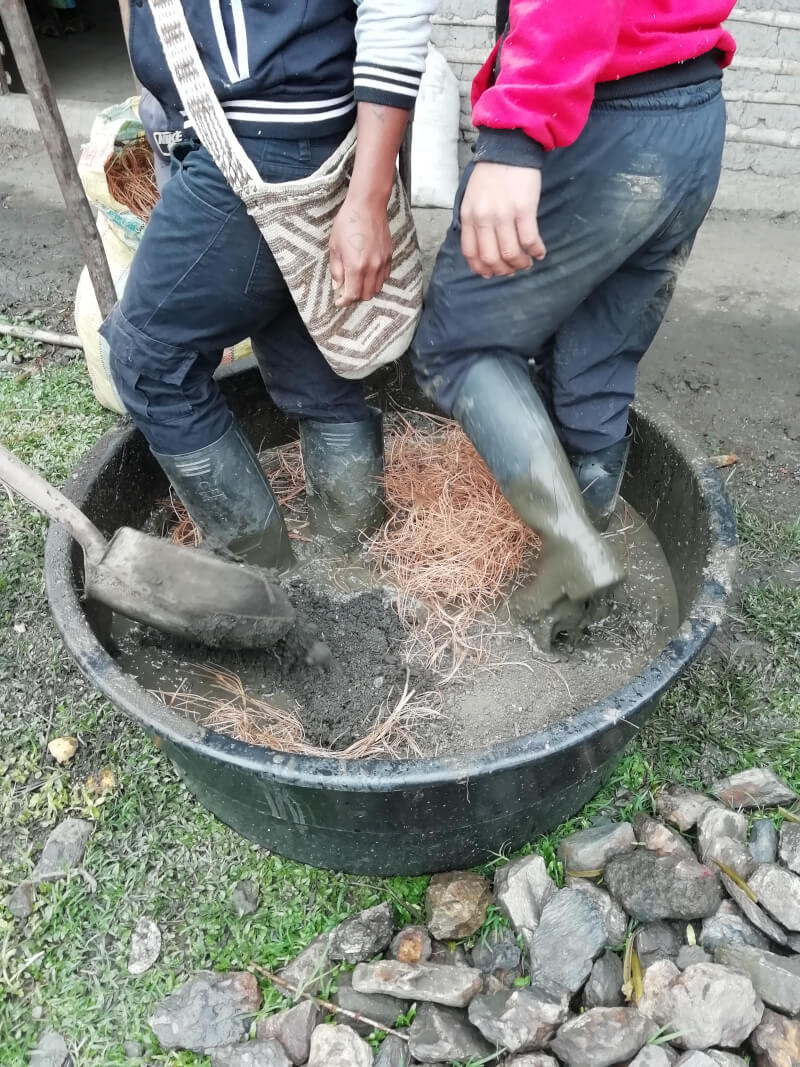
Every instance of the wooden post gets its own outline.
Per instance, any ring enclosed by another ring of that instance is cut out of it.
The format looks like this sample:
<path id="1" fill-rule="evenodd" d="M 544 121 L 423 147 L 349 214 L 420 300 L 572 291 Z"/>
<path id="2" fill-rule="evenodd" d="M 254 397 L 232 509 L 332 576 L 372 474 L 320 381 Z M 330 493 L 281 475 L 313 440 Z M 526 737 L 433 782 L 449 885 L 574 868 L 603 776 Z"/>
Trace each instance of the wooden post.
<path id="1" fill-rule="evenodd" d="M 413 110 L 409 116 L 408 123 L 400 149 L 399 156 L 399 170 L 400 178 L 410 202 L 411 198 L 411 147 L 413 132 Z"/>
<path id="2" fill-rule="evenodd" d="M 2 18 L 24 88 L 29 97 L 64 199 L 73 227 L 84 257 L 101 313 L 105 319 L 116 302 L 116 292 L 100 237 L 88 202 L 85 196 L 72 151 L 25 4 L 25 0 L 3 0 Z"/>
<path id="3" fill-rule="evenodd" d="M 6 71 L 3 61 L 3 57 L 5 53 L 5 48 L 1 39 L 0 42 L 0 95 L 6 95 L 10 93 L 10 76 Z"/>

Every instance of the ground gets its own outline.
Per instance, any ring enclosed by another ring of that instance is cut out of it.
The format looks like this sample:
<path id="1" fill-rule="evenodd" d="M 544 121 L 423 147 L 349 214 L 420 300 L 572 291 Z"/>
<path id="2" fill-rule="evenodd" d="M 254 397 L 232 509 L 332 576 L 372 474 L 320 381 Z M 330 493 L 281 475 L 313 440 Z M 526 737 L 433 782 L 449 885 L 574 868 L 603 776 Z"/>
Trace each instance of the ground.
<path id="1" fill-rule="evenodd" d="M 96 822 L 82 870 L 66 881 L 43 886 L 27 924 L 0 909 L 0 1022 L 4 1067 L 21 1067 L 44 1026 L 60 1030 L 75 1051 L 77 1067 L 122 1067 L 124 1041 L 133 1039 L 145 1047 L 139 1064 L 202 1067 L 204 1057 L 159 1051 L 146 1021 L 157 1000 L 200 967 L 226 969 L 281 964 L 321 931 L 361 906 L 390 898 L 401 920 L 418 918 L 427 879 L 373 880 L 317 871 L 273 856 L 242 840 L 210 816 L 188 794 L 169 765 L 130 722 L 91 691 L 65 654 L 47 611 L 42 579 L 43 521 L 0 492 L 0 711 L 4 738 L 0 758 L 0 900 L 29 873 L 48 831 L 68 813 Z M 800 446 L 796 269 L 789 264 L 800 234 L 799 220 L 729 216 L 710 219 L 642 376 L 641 395 L 703 436 L 711 453 L 736 452 L 741 461 L 729 476 L 741 524 L 743 567 L 728 622 L 698 666 L 681 682 L 628 751 L 609 787 L 568 825 L 528 846 L 542 853 L 558 877 L 553 846 L 560 835 L 605 810 L 627 815 L 650 805 L 654 789 L 667 780 L 706 785 L 719 774 L 754 765 L 769 765 L 800 789 L 800 508 Z M 37 139 L 0 132 L 4 166 L 0 197 L 4 239 L 0 247 L 0 312 L 67 326 L 79 259 Z M 81 453 L 114 421 L 94 403 L 82 364 L 65 355 L 0 341 L 0 348 L 26 358 L 21 372 L 0 353 L 0 438 L 53 479 L 62 482 Z M 152 971 L 135 980 L 126 974 L 127 946 L 137 917 L 155 919 L 165 936 L 162 956 Z M 254 878 L 262 888 L 256 914 L 237 919 L 229 904 L 230 888 L 242 877 Z M 67 769 L 58 768 L 46 751 L 48 738 L 77 735 L 79 750 Z M 87 776 L 109 768 L 116 785 L 100 798 L 87 788 Z M 266 1005 L 278 1001 L 265 982 Z"/>

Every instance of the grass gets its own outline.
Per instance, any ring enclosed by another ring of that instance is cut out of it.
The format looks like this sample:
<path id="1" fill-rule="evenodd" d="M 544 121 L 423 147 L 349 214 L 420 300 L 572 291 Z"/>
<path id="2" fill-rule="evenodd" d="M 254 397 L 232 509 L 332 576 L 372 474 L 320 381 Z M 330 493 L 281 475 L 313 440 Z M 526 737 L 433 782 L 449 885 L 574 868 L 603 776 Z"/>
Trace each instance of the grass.
<path id="1" fill-rule="evenodd" d="M 133 726 L 85 685 L 66 656 L 48 616 L 42 582 L 43 521 L 0 491 L 0 707 L 4 741 L 0 754 L 0 895 L 4 895 L 29 873 L 49 829 L 68 814 L 96 821 L 81 873 L 39 889 L 34 913 L 24 926 L 0 908 L 0 1029 L 3 1067 L 23 1067 L 43 1026 L 63 1033 L 79 1067 L 124 1067 L 123 1041 L 140 1041 L 145 1053 L 139 1064 L 201 1067 L 209 1061 L 195 1054 L 162 1052 L 146 1022 L 156 1002 L 196 970 L 244 968 L 252 959 L 267 969 L 278 968 L 318 934 L 359 908 L 390 898 L 399 923 L 421 921 L 426 878 L 358 879 L 312 869 L 264 852 L 221 825 L 191 798 L 168 763 Z M 578 815 L 522 851 L 539 851 L 559 882 L 563 877 L 555 854 L 560 838 L 602 813 L 624 818 L 650 808 L 653 795 L 664 783 L 678 779 L 702 788 L 718 775 L 766 763 L 800 789 L 800 592 L 796 586 L 767 581 L 745 589 L 731 611 L 740 633 L 760 655 L 705 657 L 670 694 L 628 751 L 607 787 Z M 23 376 L 0 375 L 0 438 L 56 481 L 63 480 L 78 457 L 114 420 L 95 406 L 80 363 Z M 770 570 L 800 559 L 800 527 L 780 525 L 741 507 L 738 515 L 746 563 Z M 127 951 L 133 925 L 144 914 L 163 930 L 163 952 L 154 969 L 137 979 L 127 975 Z M 238 919 L 229 906 L 230 887 L 240 878 L 253 878 L 262 890 L 256 914 Z M 71 767 L 61 770 L 46 756 L 46 739 L 63 734 L 76 734 L 81 744 Z M 85 780 L 108 766 L 117 784 L 105 797 L 91 794 Z M 478 939 L 504 922 L 493 908 Z M 265 1011 L 281 1001 L 265 982 Z M 481 868 L 488 875 L 503 858 Z"/>

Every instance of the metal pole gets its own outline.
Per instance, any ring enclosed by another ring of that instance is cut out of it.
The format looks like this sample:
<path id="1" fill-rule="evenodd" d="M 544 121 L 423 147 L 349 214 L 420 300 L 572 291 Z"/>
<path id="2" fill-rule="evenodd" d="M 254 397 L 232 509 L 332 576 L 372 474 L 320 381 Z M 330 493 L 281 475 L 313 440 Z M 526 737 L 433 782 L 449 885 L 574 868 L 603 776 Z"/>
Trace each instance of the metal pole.
<path id="1" fill-rule="evenodd" d="M 78 240 L 85 260 L 101 313 L 105 318 L 116 303 L 116 292 L 100 237 L 88 202 L 85 196 L 72 151 L 25 4 L 25 0 L 3 0 L 2 19 L 23 85 L 29 97 Z"/>

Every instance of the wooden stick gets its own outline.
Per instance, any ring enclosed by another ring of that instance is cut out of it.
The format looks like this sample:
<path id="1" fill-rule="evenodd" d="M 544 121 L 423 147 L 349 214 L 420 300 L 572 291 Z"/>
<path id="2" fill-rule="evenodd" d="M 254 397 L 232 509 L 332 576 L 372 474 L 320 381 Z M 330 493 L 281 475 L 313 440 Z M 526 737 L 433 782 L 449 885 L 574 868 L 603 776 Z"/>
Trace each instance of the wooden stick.
<path id="1" fill-rule="evenodd" d="M 2 40 L 0 40 L 0 96 L 10 94 L 10 75 L 6 72 L 3 57 L 5 54 L 5 49 Z"/>
<path id="2" fill-rule="evenodd" d="M 79 337 L 71 334 L 63 334 L 36 328 L 0 322 L 0 334 L 23 339 L 29 339 L 63 347 L 82 349 L 83 345 Z"/>
<path id="3" fill-rule="evenodd" d="M 311 1000 L 315 1002 L 330 1013 L 341 1015 L 354 1021 L 368 1025 L 379 1031 L 390 1034 L 408 1042 L 408 1036 L 379 1022 L 361 1014 L 350 1011 L 324 999 L 297 989 L 289 983 L 251 961 L 249 969 L 266 978 L 280 989 L 290 993 L 293 997 Z"/>
<path id="4" fill-rule="evenodd" d="M 100 237 L 84 192 L 63 122 L 58 109 L 52 87 L 31 23 L 24 0 L 3 0 L 3 22 L 22 82 L 30 100 L 86 263 L 101 313 L 105 319 L 116 302 L 116 292 Z"/>

